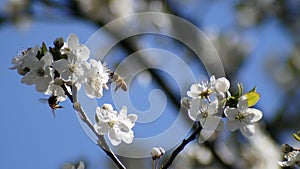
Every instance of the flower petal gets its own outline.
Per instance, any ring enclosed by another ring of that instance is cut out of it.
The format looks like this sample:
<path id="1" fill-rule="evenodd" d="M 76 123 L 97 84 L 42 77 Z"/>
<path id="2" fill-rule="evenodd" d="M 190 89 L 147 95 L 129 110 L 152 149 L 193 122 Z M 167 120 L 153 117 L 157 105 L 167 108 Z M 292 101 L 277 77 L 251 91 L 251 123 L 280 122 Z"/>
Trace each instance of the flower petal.
<path id="1" fill-rule="evenodd" d="M 255 132 L 255 126 L 252 124 L 248 124 L 250 125 L 243 125 L 240 129 L 240 130 L 242 133 L 244 135 L 248 137 L 253 136 L 253 135 Z"/>
<path id="2" fill-rule="evenodd" d="M 227 127 L 230 131 L 234 131 L 241 127 L 242 127 L 242 125 L 240 121 L 238 120 L 234 120 L 228 119 L 227 123 Z"/>
<path id="3" fill-rule="evenodd" d="M 67 39 L 68 44 L 68 48 L 72 50 L 76 50 L 79 44 L 79 39 L 77 35 L 75 34 L 70 34 Z"/>
<path id="4" fill-rule="evenodd" d="M 208 116 L 205 121 L 203 125 L 203 128 L 207 130 L 215 130 L 218 126 L 221 120 L 221 117 L 215 116 Z"/>
<path id="5" fill-rule="evenodd" d="M 112 145 L 116 146 L 120 144 L 121 142 L 120 131 L 117 127 L 116 129 L 113 129 L 109 131 L 108 136 L 109 140 L 111 141 Z"/>
<path id="6" fill-rule="evenodd" d="M 261 111 L 257 109 L 253 108 L 249 108 L 248 111 L 248 113 L 253 115 L 252 120 L 251 118 L 250 122 L 255 122 L 259 121 L 262 117 L 263 115 Z"/>

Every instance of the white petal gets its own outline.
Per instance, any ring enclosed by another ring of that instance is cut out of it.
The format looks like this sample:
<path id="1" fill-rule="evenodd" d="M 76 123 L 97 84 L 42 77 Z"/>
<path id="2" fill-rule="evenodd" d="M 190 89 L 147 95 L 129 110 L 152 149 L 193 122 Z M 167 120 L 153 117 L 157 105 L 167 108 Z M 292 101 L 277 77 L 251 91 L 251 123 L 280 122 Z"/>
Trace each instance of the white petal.
<path id="1" fill-rule="evenodd" d="M 200 105 L 200 99 L 193 99 L 191 102 L 191 107 L 188 111 L 189 117 L 194 121 L 198 120 L 197 119 L 197 117 L 200 112 L 199 113 Z"/>
<path id="2" fill-rule="evenodd" d="M 224 77 L 220 77 L 222 78 L 218 78 L 216 81 L 215 86 L 216 91 L 221 92 L 226 92 L 228 91 L 230 87 L 230 82 Z"/>
<path id="3" fill-rule="evenodd" d="M 135 123 L 137 121 L 138 117 L 136 114 L 130 114 L 129 113 L 128 118 L 132 123 Z"/>
<path id="4" fill-rule="evenodd" d="M 244 136 L 250 137 L 251 136 L 255 133 L 255 126 L 250 124 L 251 125 L 245 125 L 240 128 L 240 130 Z"/>
<path id="5" fill-rule="evenodd" d="M 91 85 L 87 85 L 85 89 L 85 92 L 88 97 L 92 99 L 96 97 L 95 94 L 95 92 Z"/>
<path id="6" fill-rule="evenodd" d="M 225 116 L 229 118 L 230 119 L 236 119 L 236 118 L 238 115 L 238 110 L 236 108 L 232 108 L 226 107 L 224 111 Z"/>
<path id="7" fill-rule="evenodd" d="M 246 95 L 245 97 L 244 95 L 240 97 L 238 103 L 237 108 L 238 106 L 239 110 L 243 111 L 242 112 L 247 109 L 248 109 L 248 101 L 246 97 Z"/>
<path id="8" fill-rule="evenodd" d="M 36 85 L 35 87 L 38 92 L 45 92 L 48 88 L 49 84 L 50 86 L 50 81 L 53 79 L 49 76 L 44 78 L 38 78 L 40 79 L 36 81 Z"/>
<path id="9" fill-rule="evenodd" d="M 85 61 L 89 58 L 90 50 L 84 45 L 79 45 L 79 47 L 77 49 L 77 53 L 79 56 L 79 60 L 81 61 Z"/>
<path id="10" fill-rule="evenodd" d="M 108 137 L 112 144 L 112 145 L 116 146 L 120 144 L 121 143 L 120 130 L 118 129 L 112 129 L 114 130 L 110 130 L 109 134 L 108 132 Z"/>
<path id="11" fill-rule="evenodd" d="M 208 130 L 204 129 L 202 130 L 201 130 L 198 141 L 199 143 L 203 143 L 204 142 L 208 140 L 206 139 L 209 139 L 212 135 L 214 132 L 214 130 Z"/>
<path id="12" fill-rule="evenodd" d="M 249 108 L 248 113 L 253 114 L 253 117 L 250 122 L 255 122 L 259 121 L 262 117 L 263 115 L 261 111 L 257 109 L 253 108 Z"/>
<path id="13" fill-rule="evenodd" d="M 31 85 L 35 83 L 38 78 L 38 76 L 30 72 L 26 74 L 21 80 L 21 82 L 27 84 L 27 85 Z"/>
<path id="14" fill-rule="evenodd" d="M 134 136 L 133 132 L 131 131 L 129 132 L 123 132 L 122 135 L 122 140 L 127 144 L 128 144 L 132 143 Z"/>
<path id="15" fill-rule="evenodd" d="M 43 60 L 44 66 L 43 67 L 44 69 L 52 64 L 53 58 L 52 54 L 50 52 L 46 52 L 46 53 L 41 59 L 42 62 Z"/>
<path id="16" fill-rule="evenodd" d="M 242 127 L 242 125 L 240 121 L 238 120 L 232 120 L 228 119 L 227 122 L 227 127 L 230 131 L 234 131 L 241 127 Z"/>
<path id="17" fill-rule="evenodd" d="M 204 129 L 209 130 L 215 130 L 218 126 L 221 120 L 221 117 L 213 116 L 208 116 L 205 121 L 203 127 Z"/>
<path id="18" fill-rule="evenodd" d="M 76 34 L 70 34 L 67 39 L 68 43 L 68 48 L 70 48 L 72 50 L 76 50 L 79 44 L 79 39 Z"/>
<path id="19" fill-rule="evenodd" d="M 68 69 L 69 62 L 65 59 L 62 59 L 55 61 L 52 63 L 52 67 L 56 70 L 60 72 L 64 71 Z"/>

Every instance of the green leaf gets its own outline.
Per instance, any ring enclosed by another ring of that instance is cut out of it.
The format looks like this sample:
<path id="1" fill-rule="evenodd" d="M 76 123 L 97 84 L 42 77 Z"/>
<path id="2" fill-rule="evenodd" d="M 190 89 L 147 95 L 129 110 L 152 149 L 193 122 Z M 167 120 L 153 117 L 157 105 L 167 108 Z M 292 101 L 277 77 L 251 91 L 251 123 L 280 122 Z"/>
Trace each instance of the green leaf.
<path id="1" fill-rule="evenodd" d="M 253 106 L 258 102 L 260 98 L 260 94 L 256 92 L 256 88 L 255 86 L 252 90 L 245 94 L 246 97 L 248 102 L 248 107 L 252 107 Z"/>
<path id="2" fill-rule="evenodd" d="M 293 133 L 293 137 L 298 141 L 300 141 L 300 135 L 299 131 L 296 135 L 296 133 Z"/>

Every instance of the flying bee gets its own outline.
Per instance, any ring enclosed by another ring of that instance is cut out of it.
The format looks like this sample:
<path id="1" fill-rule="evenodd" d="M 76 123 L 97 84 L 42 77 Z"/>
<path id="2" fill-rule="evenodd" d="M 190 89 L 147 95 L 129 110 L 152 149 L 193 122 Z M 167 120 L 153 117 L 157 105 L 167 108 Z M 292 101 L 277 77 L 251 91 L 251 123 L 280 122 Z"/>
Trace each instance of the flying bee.
<path id="1" fill-rule="evenodd" d="M 118 74 L 113 71 L 109 70 L 108 70 L 110 81 L 111 82 L 115 82 L 116 84 L 115 90 L 114 91 L 118 90 L 120 87 L 123 91 L 127 91 L 128 89 L 127 85 L 124 79 Z"/>
<path id="2" fill-rule="evenodd" d="M 51 95 L 48 99 L 40 98 L 39 101 L 43 103 L 48 103 L 48 104 L 52 111 L 52 113 L 55 119 L 55 110 L 59 109 L 60 108 L 64 108 L 58 104 L 61 102 L 58 100 L 57 96 L 52 95 L 52 97 Z"/>

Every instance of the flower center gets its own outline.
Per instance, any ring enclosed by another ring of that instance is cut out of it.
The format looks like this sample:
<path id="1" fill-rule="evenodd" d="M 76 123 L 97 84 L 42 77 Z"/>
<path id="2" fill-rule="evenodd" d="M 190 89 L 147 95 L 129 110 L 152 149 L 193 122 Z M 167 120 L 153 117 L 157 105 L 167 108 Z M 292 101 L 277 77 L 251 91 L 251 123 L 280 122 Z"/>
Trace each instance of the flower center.
<path id="1" fill-rule="evenodd" d="M 239 113 L 235 118 L 238 120 L 241 120 L 245 118 L 245 115 L 243 113 Z"/>
<path id="2" fill-rule="evenodd" d="M 44 76 L 45 72 L 42 68 L 39 68 L 37 72 L 37 75 L 41 77 Z"/>
<path id="3" fill-rule="evenodd" d="M 74 73 L 76 68 L 77 67 L 73 64 L 69 66 L 69 71 L 72 73 Z"/>
<path id="4" fill-rule="evenodd" d="M 108 122 L 109 127 L 112 128 L 113 128 L 113 127 L 116 123 L 116 121 L 112 120 Z"/>

